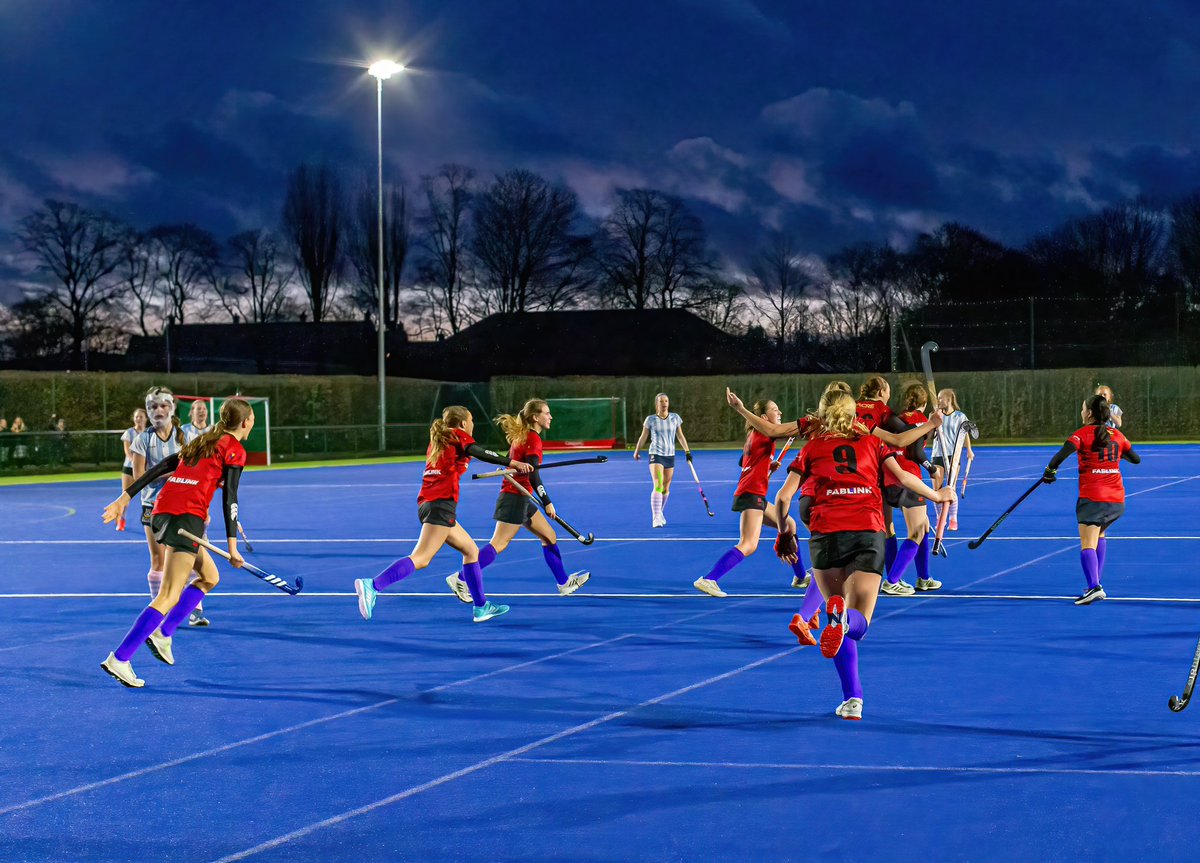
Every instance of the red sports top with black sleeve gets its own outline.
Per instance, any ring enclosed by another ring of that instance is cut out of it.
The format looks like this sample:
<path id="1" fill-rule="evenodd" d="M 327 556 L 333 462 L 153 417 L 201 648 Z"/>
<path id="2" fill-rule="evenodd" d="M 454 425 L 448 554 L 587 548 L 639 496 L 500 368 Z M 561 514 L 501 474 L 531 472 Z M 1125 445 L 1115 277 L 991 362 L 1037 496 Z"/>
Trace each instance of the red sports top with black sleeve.
<path id="1" fill-rule="evenodd" d="M 1124 503 L 1125 492 L 1120 471 L 1121 456 L 1133 448 L 1130 442 L 1119 430 L 1109 429 L 1109 440 L 1107 444 L 1100 444 L 1094 439 L 1100 427 L 1095 425 L 1088 425 L 1078 430 L 1068 438 L 1067 443 L 1074 446 L 1077 452 L 1079 467 L 1079 497 L 1098 502 Z"/>
<path id="2" fill-rule="evenodd" d="M 858 420 L 864 424 L 868 431 L 872 431 L 893 416 L 893 412 L 887 404 L 881 400 L 861 400 L 856 402 L 856 413 Z"/>
<path id="3" fill-rule="evenodd" d="M 807 438 L 816 424 L 814 419 L 808 414 L 796 420 L 798 428 L 797 436 Z M 811 477 L 802 484 L 800 496 L 813 496 L 815 488 L 815 479 Z M 788 472 L 797 472 L 805 441 L 787 468 Z"/>
<path id="4" fill-rule="evenodd" d="M 540 465 L 543 457 L 543 440 L 537 432 L 530 431 L 524 442 L 512 445 L 509 451 L 509 460 L 527 462 L 536 466 Z M 521 486 L 531 493 L 535 492 L 530 478 L 531 474 L 514 473 L 513 477 Z M 520 495 L 521 493 L 506 480 L 501 485 L 501 493 Z"/>
<path id="5" fill-rule="evenodd" d="M 214 495 L 221 482 L 227 467 L 242 468 L 246 463 L 246 452 L 241 442 L 231 434 L 225 434 L 220 438 L 211 456 L 199 459 L 195 465 L 189 465 L 181 459 L 171 475 L 166 481 L 158 495 L 153 512 L 157 514 L 183 515 L 188 513 L 206 519 Z"/>
<path id="6" fill-rule="evenodd" d="M 888 448 L 888 452 L 894 452 L 897 463 L 903 470 L 921 480 L 921 473 L 920 466 L 906 455 L 903 450 Z M 928 422 L 928 418 L 922 411 L 914 410 L 899 414 L 899 418 L 904 422 L 914 427 Z M 890 471 L 884 470 L 884 483 L 885 487 L 901 486 L 902 484 Z"/>
<path id="7" fill-rule="evenodd" d="M 735 491 L 735 497 L 746 494 L 766 497 L 770 473 L 770 465 L 775 455 L 775 444 L 774 440 L 753 429 L 745 442 L 741 462 L 741 473 Z"/>
<path id="8" fill-rule="evenodd" d="M 453 439 L 447 443 L 435 464 L 429 464 L 428 457 L 432 450 L 432 443 L 427 450 L 427 459 L 417 503 L 423 503 L 436 500 L 449 500 L 458 501 L 460 478 L 469 465 L 470 457 L 465 450 L 476 441 L 461 428 L 452 428 Z"/>
<path id="9" fill-rule="evenodd" d="M 890 456 L 884 443 L 871 434 L 852 439 L 821 434 L 809 442 L 800 455 L 798 471 L 802 478 L 815 478 L 814 502 L 809 523 L 810 532 L 823 534 L 847 531 L 880 531 L 884 529 L 879 473 L 883 460 Z"/>

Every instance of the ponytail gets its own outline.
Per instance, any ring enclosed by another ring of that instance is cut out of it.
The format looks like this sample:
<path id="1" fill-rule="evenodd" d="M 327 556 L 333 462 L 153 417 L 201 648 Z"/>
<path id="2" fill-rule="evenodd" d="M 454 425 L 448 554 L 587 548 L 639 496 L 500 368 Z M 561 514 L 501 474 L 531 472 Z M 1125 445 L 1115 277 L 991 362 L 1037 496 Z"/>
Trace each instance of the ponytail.
<path id="1" fill-rule="evenodd" d="M 534 419 L 548 405 L 544 400 L 533 398 L 526 402 L 517 414 L 502 414 L 492 419 L 501 430 L 510 446 L 515 446 L 524 443 L 528 438 L 529 433 L 538 430 Z"/>
<path id="2" fill-rule="evenodd" d="M 456 438 L 453 430 L 461 427 L 471 413 L 464 407 L 455 405 L 446 407 L 443 411 L 441 418 L 434 420 L 430 427 L 430 445 L 427 453 L 426 464 L 433 465 L 437 463 L 444 451 Z"/>
<path id="3" fill-rule="evenodd" d="M 1111 436 L 1107 424 L 1111 418 L 1111 412 L 1108 400 L 1102 395 L 1094 395 L 1085 401 L 1085 405 L 1092 417 L 1092 422 L 1098 426 L 1095 436 L 1095 442 L 1102 446 L 1106 445 L 1110 442 Z"/>
<path id="4" fill-rule="evenodd" d="M 178 417 L 173 415 L 171 418 L 173 428 L 173 432 L 176 442 L 182 446 L 185 446 L 185 440 L 181 424 Z"/>
<path id="5" fill-rule="evenodd" d="M 859 400 L 878 400 L 887 384 L 886 379 L 880 376 L 872 376 L 865 381 L 860 388 L 859 395 Z"/>
<path id="6" fill-rule="evenodd" d="M 904 412 L 912 411 L 923 405 L 927 405 L 929 392 L 923 384 L 914 382 L 907 385 L 904 391 Z"/>
<path id="7" fill-rule="evenodd" d="M 818 414 L 823 432 L 833 436 L 854 439 L 865 433 L 865 429 L 857 420 L 855 401 L 852 396 L 838 390 L 827 390 L 821 398 Z"/>
<path id="8" fill-rule="evenodd" d="M 223 403 L 220 413 L 220 420 L 208 431 L 184 445 L 180 452 L 180 461 L 192 467 L 201 460 L 212 456 L 219 442 L 224 435 L 238 429 L 253 413 L 251 406 L 244 399 L 232 398 Z M 174 419 L 177 427 L 178 420 Z"/>

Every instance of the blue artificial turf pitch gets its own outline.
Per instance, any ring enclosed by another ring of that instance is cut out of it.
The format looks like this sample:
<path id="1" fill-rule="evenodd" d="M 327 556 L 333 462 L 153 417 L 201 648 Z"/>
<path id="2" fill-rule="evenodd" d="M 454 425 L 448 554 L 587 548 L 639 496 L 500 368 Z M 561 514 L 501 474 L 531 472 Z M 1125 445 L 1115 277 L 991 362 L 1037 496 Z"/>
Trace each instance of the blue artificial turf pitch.
<path id="1" fill-rule="evenodd" d="M 117 485 L 99 482 L 0 488 L 0 692 L 0 861 L 352 861 L 897 860 L 1195 860 L 1200 832 L 1200 708 L 1172 715 L 1166 700 L 1183 687 L 1200 629 L 1194 574 L 1199 548 L 1197 446 L 1140 446 L 1142 465 L 1124 465 L 1128 512 L 1112 531 L 1103 583 L 1111 599 L 1085 608 L 1070 604 L 1083 587 L 1074 517 L 1074 459 L 1053 487 L 1040 488 L 977 552 L 965 547 L 1037 477 L 1054 448 L 981 448 L 948 557 L 934 562 L 942 593 L 881 599 L 860 652 L 866 712 L 860 724 L 833 717 L 841 696 L 834 666 L 813 648 L 799 648 L 786 627 L 800 599 L 765 535 L 759 553 L 721 580 L 730 597 L 713 600 L 690 586 L 737 538 L 737 515 L 728 511 L 737 470 L 735 452 L 699 451 L 695 461 L 717 517 L 708 518 L 682 459 L 667 509 L 668 527 L 651 530 L 647 464 L 616 453 L 608 464 L 566 468 L 544 475 L 561 515 L 598 540 L 587 549 L 559 532 L 567 570 L 590 569 L 593 578 L 577 595 L 559 598 L 536 541 L 516 541 L 484 574 L 490 596 L 513 605 L 510 614 L 478 626 L 442 582 L 458 561 L 450 551 L 381 598 L 371 622 L 359 618 L 351 583 L 411 551 L 420 463 L 251 473 L 242 480 L 241 511 L 260 566 L 306 582 L 303 594 L 291 598 L 223 565 L 221 585 L 205 604 L 212 627 L 179 630 L 172 668 L 140 650 L 132 662 L 147 687 L 125 690 L 98 668 L 146 603 L 147 554 L 139 529 L 117 534 L 97 517 Z M 482 544 L 491 535 L 496 480 L 466 482 L 458 518 Z"/>

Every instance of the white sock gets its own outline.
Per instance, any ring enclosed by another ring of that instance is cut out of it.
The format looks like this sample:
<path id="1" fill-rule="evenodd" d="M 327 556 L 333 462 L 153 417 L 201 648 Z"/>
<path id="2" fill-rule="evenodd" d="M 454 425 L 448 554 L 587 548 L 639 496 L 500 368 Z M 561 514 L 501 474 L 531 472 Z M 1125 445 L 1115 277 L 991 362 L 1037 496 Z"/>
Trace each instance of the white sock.
<path id="1" fill-rule="evenodd" d="M 957 521 L 958 513 L 958 500 L 956 499 L 950 503 L 949 514 L 949 519 L 953 521 Z"/>
<path id="2" fill-rule="evenodd" d="M 653 521 L 657 521 L 662 518 L 662 512 L 664 497 L 661 493 L 656 490 L 651 493 L 651 506 Z"/>
<path id="3" fill-rule="evenodd" d="M 154 570 L 150 570 L 147 574 L 147 579 L 151 597 L 157 597 L 163 578 L 163 572 Z"/>
<path id="4" fill-rule="evenodd" d="M 664 517 L 665 512 L 665 508 L 669 497 L 669 492 L 661 494 L 660 517 Z"/>

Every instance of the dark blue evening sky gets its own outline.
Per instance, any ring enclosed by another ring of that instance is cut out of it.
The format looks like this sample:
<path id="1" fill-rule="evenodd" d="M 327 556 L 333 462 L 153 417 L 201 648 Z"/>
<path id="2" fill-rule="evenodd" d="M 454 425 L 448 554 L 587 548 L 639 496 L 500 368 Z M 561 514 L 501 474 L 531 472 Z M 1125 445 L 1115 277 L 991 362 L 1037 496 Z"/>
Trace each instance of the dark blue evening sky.
<path id="1" fill-rule="evenodd" d="M 392 2 L 150 2 L 146 0 L 5 0 L 0 5 L 0 234 L 48 196 L 110 209 L 139 226 L 190 220 L 221 235 L 276 222 L 286 173 L 303 159 L 327 158 L 369 179 L 375 159 L 374 82 L 352 63 L 390 54 L 413 66 L 412 73 L 385 84 L 385 171 L 413 185 L 420 175 L 451 159 L 488 173 L 523 166 L 573 185 L 588 213 L 603 214 L 614 187 L 648 185 L 681 194 L 703 216 L 720 250 L 736 264 L 768 227 L 792 229 L 812 251 L 827 252 L 862 238 L 905 244 L 915 233 L 954 218 L 1014 245 L 1066 218 L 1136 194 L 1165 200 L 1200 186 L 1196 97 L 1200 89 L 1200 28 L 1193 4 L 1174 0 L 1131 2 L 787 2 L 783 0 L 576 0 Z M 10 283 L 16 260 L 0 235 L 0 279 Z"/>

